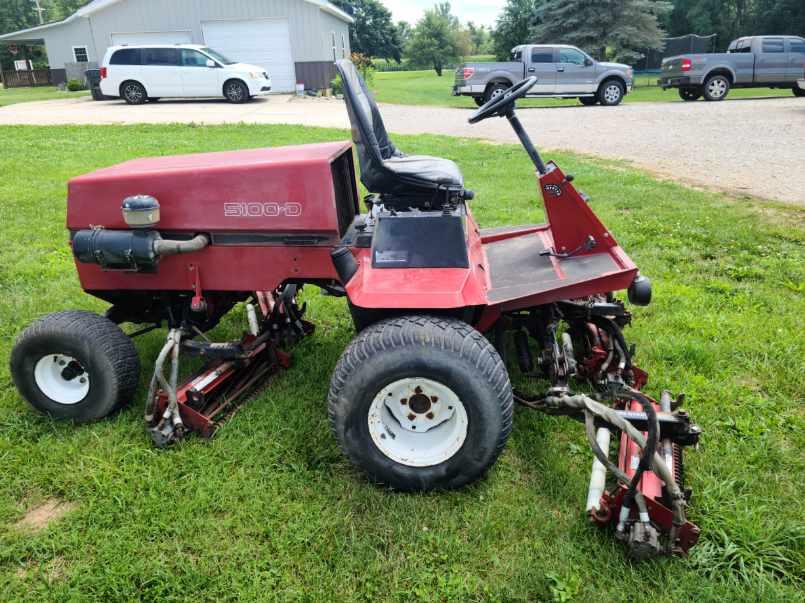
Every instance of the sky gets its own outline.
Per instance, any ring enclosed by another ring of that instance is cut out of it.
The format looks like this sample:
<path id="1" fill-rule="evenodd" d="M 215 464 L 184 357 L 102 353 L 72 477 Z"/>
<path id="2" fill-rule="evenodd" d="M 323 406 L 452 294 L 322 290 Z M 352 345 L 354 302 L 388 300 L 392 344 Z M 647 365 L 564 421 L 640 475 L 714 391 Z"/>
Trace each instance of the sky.
<path id="1" fill-rule="evenodd" d="M 457 16 L 461 22 L 473 21 L 477 25 L 493 26 L 497 16 L 505 4 L 505 0 L 452 0 L 451 5 L 453 14 Z M 392 13 L 394 21 L 404 20 L 414 25 L 422 15 L 425 9 L 430 8 L 440 0 L 380 0 Z"/>

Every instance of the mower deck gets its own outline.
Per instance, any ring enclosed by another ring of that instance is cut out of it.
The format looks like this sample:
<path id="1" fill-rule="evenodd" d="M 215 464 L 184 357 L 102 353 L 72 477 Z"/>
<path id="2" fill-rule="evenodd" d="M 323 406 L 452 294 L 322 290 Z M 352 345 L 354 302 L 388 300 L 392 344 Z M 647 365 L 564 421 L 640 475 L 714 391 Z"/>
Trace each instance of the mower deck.
<path id="1" fill-rule="evenodd" d="M 568 257 L 557 257 L 552 254 L 554 243 L 550 225 L 544 224 L 531 226 L 482 230 L 481 236 L 489 267 L 491 286 L 487 293 L 489 305 L 500 305 L 502 310 L 515 310 L 575 297 L 582 297 L 604 289 L 617 290 L 627 288 L 634 278 L 637 268 L 619 246 L 610 247 L 598 253 L 581 254 Z"/>

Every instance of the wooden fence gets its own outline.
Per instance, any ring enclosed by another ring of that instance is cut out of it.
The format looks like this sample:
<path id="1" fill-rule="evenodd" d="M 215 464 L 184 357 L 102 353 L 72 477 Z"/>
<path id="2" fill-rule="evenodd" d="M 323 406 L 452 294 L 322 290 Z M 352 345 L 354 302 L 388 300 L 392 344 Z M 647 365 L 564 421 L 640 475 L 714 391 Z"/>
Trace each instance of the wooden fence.
<path id="1" fill-rule="evenodd" d="M 48 86 L 52 85 L 51 69 L 36 69 L 31 71 L 2 71 L 2 82 L 5 88 L 35 87 L 38 86 Z"/>

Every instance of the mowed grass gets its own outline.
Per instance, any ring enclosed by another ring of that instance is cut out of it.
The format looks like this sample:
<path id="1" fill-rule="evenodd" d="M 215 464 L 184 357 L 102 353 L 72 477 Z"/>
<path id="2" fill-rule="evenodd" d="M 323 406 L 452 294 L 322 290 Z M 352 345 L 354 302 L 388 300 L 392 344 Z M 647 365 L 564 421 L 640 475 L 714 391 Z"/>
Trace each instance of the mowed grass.
<path id="1" fill-rule="evenodd" d="M 135 404 L 111 419 L 85 426 L 57 423 L 34 413 L 14 390 L 5 359 L 0 365 L 0 600 L 202 600 L 583 601 L 793 601 L 803 599 L 803 437 L 805 246 L 802 213 L 657 181 L 626 166 L 563 153 L 545 153 L 575 175 L 577 185 L 592 196 L 592 206 L 655 285 L 655 301 L 638 309 L 626 337 L 637 344 L 637 362 L 652 375 L 648 389 L 657 396 L 662 388 L 687 392 L 687 408 L 705 431 L 700 450 L 687 452 L 688 485 L 695 489 L 689 517 L 702 528 L 702 538 L 690 557 L 632 564 L 609 532 L 590 525 L 583 512 L 591 458 L 580 424 L 518 408 L 509 445 L 486 479 L 459 492 L 404 496 L 369 484 L 342 457 L 328 427 L 325 402 L 331 371 L 353 332 L 344 302 L 306 288 L 310 319 L 318 325 L 316 335 L 295 348 L 294 365 L 230 420 L 211 442 L 191 437 L 168 451 L 155 451 L 142 427 L 144 386 L 165 332 L 153 332 L 136 340 L 144 368 Z M 0 127 L 7 150 L 0 157 L 0 328 L 0 357 L 7 359 L 15 336 L 37 316 L 70 307 L 104 312 L 105 305 L 80 291 L 65 233 L 65 183 L 70 177 L 134 157 L 345 139 L 347 132 L 291 126 L 236 126 L 204 127 L 159 125 L 128 127 Z M 471 206 L 483 226 L 541 221 L 532 168 L 520 147 L 421 135 L 396 140 L 404 150 L 456 159 L 477 195 Z M 49 498 L 71 503 L 70 512 L 37 531 L 17 526 L 28 511 Z M 238 337 L 246 322 L 236 312 L 212 334 L 218 339 Z M 520 385 L 535 391 L 545 384 L 524 382 L 511 370 Z"/>
<path id="2" fill-rule="evenodd" d="M 374 74 L 374 81 L 371 87 L 378 101 L 390 103 L 416 105 L 426 105 L 465 108 L 477 108 L 473 98 L 468 96 L 452 96 L 452 88 L 454 84 L 454 72 L 445 70 L 442 77 L 437 76 L 434 70 L 425 71 L 393 72 L 378 72 Z M 663 90 L 655 84 L 657 75 L 640 75 L 632 92 L 625 96 L 624 102 L 683 102 L 675 89 Z M 791 97 L 794 93 L 789 89 L 752 88 L 754 89 L 732 89 L 724 102 L 746 98 L 783 97 Z M 570 99 L 529 99 L 518 102 L 518 106 L 527 107 L 548 107 L 581 105 L 576 98 Z"/>
<path id="3" fill-rule="evenodd" d="M 24 88 L 13 88 L 7 89 L 0 87 L 0 107 L 26 102 L 61 99 L 88 95 L 89 91 L 82 91 L 72 92 L 59 90 L 57 87 L 50 86 L 46 87 Z"/>

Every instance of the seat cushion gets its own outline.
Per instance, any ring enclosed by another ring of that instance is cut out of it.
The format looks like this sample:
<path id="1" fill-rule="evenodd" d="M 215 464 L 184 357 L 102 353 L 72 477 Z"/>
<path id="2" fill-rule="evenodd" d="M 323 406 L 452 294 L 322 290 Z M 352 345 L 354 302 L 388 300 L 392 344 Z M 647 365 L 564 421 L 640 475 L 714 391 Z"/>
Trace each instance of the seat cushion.
<path id="1" fill-rule="evenodd" d="M 442 158 L 422 155 L 404 155 L 389 158 L 383 161 L 383 165 L 397 175 L 410 181 L 418 181 L 424 184 L 463 186 L 463 176 L 459 168 L 453 161 Z"/>

